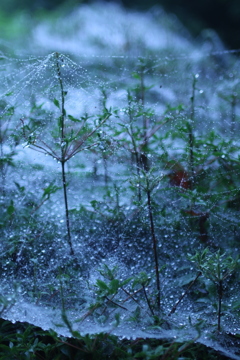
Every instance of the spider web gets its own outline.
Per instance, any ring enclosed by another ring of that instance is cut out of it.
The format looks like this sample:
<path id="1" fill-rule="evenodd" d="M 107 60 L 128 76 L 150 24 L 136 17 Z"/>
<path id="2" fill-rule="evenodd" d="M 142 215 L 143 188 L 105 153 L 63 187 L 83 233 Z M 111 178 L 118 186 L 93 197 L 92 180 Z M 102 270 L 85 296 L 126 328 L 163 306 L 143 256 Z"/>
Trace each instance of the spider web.
<path id="1" fill-rule="evenodd" d="M 81 152 L 67 162 L 68 189 L 73 239 L 79 261 L 84 269 L 81 276 L 84 281 L 86 277 L 93 288 L 98 274 L 96 269 L 104 262 L 111 266 L 118 262 L 122 278 L 129 274 L 134 274 L 142 268 L 153 274 L 149 240 L 149 227 L 146 206 L 146 193 L 141 189 L 141 202 L 137 191 L 149 170 L 153 186 L 152 193 L 156 230 L 159 241 L 160 260 L 164 264 L 164 257 L 169 257 L 168 267 L 164 274 L 163 289 L 166 300 L 165 308 L 169 310 L 174 303 L 172 293 L 176 296 L 177 291 L 167 286 L 173 272 L 182 275 L 188 264 L 180 255 L 190 249 L 201 249 L 205 246 L 217 247 L 237 253 L 240 199 L 239 171 L 240 167 L 238 137 L 239 129 L 239 50 L 221 50 L 206 51 L 204 44 L 194 45 L 188 40 L 181 43 L 178 34 L 173 37 L 179 26 L 169 21 L 168 37 L 176 40 L 176 47 L 162 40 L 160 50 L 153 40 L 146 45 L 150 39 L 146 29 L 150 24 L 148 15 L 141 30 L 146 32 L 142 41 L 138 31 L 130 37 L 136 14 L 130 14 L 128 33 L 115 41 L 118 46 L 113 46 L 117 31 L 103 41 L 86 35 L 90 25 L 85 25 L 83 44 L 90 43 L 84 56 L 74 49 L 73 35 L 69 34 L 69 47 L 57 41 L 64 30 L 73 31 L 66 20 L 60 32 L 58 20 L 55 24 L 44 24 L 33 31 L 35 38 L 54 32 L 47 45 L 51 48 L 54 40 L 57 49 L 47 55 L 1 55 L 0 69 L 1 77 L 0 96 L 1 106 L 2 212 L 5 224 L 2 231 L 4 240 L 1 246 L 3 257 L 2 262 L 8 277 L 3 285 L 10 291 L 7 281 L 17 276 L 24 289 L 36 296 L 37 286 L 42 292 L 52 285 L 55 290 L 59 287 L 57 276 L 60 267 L 67 273 L 65 263 L 69 260 L 65 226 L 63 198 L 61 192 L 61 168 L 56 158 L 35 152 L 31 148 L 36 143 L 47 144 L 51 148 L 59 149 L 58 120 L 60 113 L 56 100 L 61 103 L 61 92 L 57 67 L 58 60 L 65 97 L 65 113 L 75 119 L 73 124 L 68 120 L 69 132 L 78 130 L 78 123 L 87 113 L 90 127 L 94 127 L 107 109 L 111 116 L 102 127 L 95 145 L 88 151 Z M 81 291 L 86 292 L 86 286 L 77 291 L 76 273 L 73 287 L 77 295 L 68 301 L 77 308 L 79 299 L 84 303 L 89 301 L 86 294 L 80 296 Z M 151 17 L 154 25 L 151 31 L 160 36 L 163 27 Z M 150 170 L 134 160 L 136 153 L 147 161 Z M 52 295 L 42 295 L 41 306 L 49 305 Z M 82 14 L 71 15 L 73 29 L 78 17 Z M 90 323 L 89 331 L 96 332 L 100 328 Z M 125 46 L 127 55 L 117 55 Z M 16 212 L 23 214 L 21 220 L 17 220 Z M 85 7 L 83 11 L 93 13 L 91 8 Z M 202 315 L 201 310 L 196 310 L 195 317 Z M 180 321 L 186 322 L 184 310 Z M 133 137 L 136 143 L 137 151 L 133 149 Z M 89 262 L 93 268 L 89 276 Z M 230 301 L 237 301 L 235 293 Z M 59 298 L 52 301 L 59 306 Z M 35 268 L 36 261 L 40 264 L 39 269 Z M 13 311 L 14 316 L 24 316 Z M 34 221 L 41 224 L 41 231 Z M 126 330 L 120 328 L 118 335 Z M 89 296 L 94 298 L 94 289 Z M 190 133 L 194 140 L 190 143 Z M 176 251 L 179 258 L 174 257 Z"/>

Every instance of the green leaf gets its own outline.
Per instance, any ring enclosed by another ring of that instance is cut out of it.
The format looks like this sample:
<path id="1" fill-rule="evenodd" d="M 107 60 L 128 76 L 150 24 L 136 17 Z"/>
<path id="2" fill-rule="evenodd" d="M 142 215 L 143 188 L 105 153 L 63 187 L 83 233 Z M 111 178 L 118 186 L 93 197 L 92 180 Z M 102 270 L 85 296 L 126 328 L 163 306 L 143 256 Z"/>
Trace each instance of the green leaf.
<path id="1" fill-rule="evenodd" d="M 19 192 L 23 193 L 25 189 L 25 187 L 24 186 L 20 186 L 19 183 L 15 182 L 14 182 L 16 186 L 19 191 Z"/>
<path id="2" fill-rule="evenodd" d="M 81 122 L 83 121 L 76 118 L 71 115 L 68 115 L 68 117 L 71 121 L 80 123 Z"/>
<path id="3" fill-rule="evenodd" d="M 12 203 L 8 206 L 7 211 L 8 215 L 12 216 L 11 215 L 15 212 L 15 209 L 13 201 L 10 202 Z"/>
<path id="4" fill-rule="evenodd" d="M 58 100 L 55 98 L 54 98 L 53 102 L 55 106 L 59 108 L 60 110 L 60 105 Z"/>
<path id="5" fill-rule="evenodd" d="M 109 289 L 106 283 L 99 279 L 98 279 L 96 283 L 100 290 L 105 290 L 103 291 L 108 290 L 109 290 Z"/>
<path id="6" fill-rule="evenodd" d="M 49 198 L 51 194 L 55 193 L 60 189 L 62 188 L 55 185 L 51 184 L 46 188 L 44 188 L 44 192 L 42 196 L 42 198 L 46 197 Z"/>
<path id="7" fill-rule="evenodd" d="M 133 74 L 132 72 L 132 77 L 139 80 L 141 79 L 141 77 L 138 73 L 134 72 Z"/>
<path id="8" fill-rule="evenodd" d="M 93 208 L 96 209 L 99 203 L 97 200 L 91 200 L 90 203 Z"/>
<path id="9" fill-rule="evenodd" d="M 117 292 L 120 286 L 120 281 L 118 279 L 114 279 L 110 282 L 109 287 L 110 288 L 112 293 L 113 293 Z"/>
<path id="10" fill-rule="evenodd" d="M 115 321 L 114 326 L 117 327 L 120 323 L 120 313 L 116 313 L 114 317 L 115 317 Z"/>

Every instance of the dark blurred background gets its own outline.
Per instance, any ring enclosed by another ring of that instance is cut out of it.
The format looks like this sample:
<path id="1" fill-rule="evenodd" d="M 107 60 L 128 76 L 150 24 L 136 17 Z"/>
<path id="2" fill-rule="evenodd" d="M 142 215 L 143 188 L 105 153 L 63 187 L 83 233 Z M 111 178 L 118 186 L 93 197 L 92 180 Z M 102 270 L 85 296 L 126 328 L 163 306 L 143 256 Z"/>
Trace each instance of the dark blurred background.
<path id="1" fill-rule="evenodd" d="M 176 14 L 179 19 L 194 37 L 198 37 L 202 30 L 206 28 L 214 29 L 217 32 L 227 48 L 232 49 L 236 49 L 240 48 L 240 0 L 146 0 L 123 0 L 121 1 L 115 0 L 115 2 L 122 3 L 125 7 L 142 11 L 146 11 L 155 6 L 162 6 L 167 12 Z M 87 0 L 5 0 L 1 0 L 1 5 L 0 10 L 7 15 L 24 10 L 33 13 L 37 12 L 50 11 L 54 10 L 60 6 L 61 7 L 69 8 L 78 4 L 92 2 Z"/>

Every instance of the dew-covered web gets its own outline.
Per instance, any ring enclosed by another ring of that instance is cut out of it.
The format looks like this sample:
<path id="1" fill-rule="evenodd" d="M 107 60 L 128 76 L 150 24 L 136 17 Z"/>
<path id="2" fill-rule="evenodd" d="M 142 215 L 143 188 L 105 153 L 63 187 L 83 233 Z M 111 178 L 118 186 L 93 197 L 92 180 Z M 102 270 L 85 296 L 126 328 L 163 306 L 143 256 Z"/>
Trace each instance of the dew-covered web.
<path id="1" fill-rule="evenodd" d="M 235 258 L 238 254 L 240 193 L 239 174 L 240 167 L 239 152 L 239 51 L 214 50 L 207 51 L 204 45 L 175 48 L 167 45 L 157 52 L 153 45 L 148 54 L 142 43 L 137 49 L 128 42 L 127 56 L 102 50 L 102 45 L 93 42 L 101 51 L 85 56 L 69 50 L 69 54 L 55 51 L 43 56 L 15 56 L 2 53 L 0 58 L 1 166 L 1 286 L 7 300 L 2 306 L 2 316 L 14 320 L 28 321 L 49 329 L 61 323 L 60 333 L 69 334 L 60 315 L 64 311 L 79 333 L 110 331 L 121 336 L 161 337 L 172 336 L 190 339 L 194 331 L 198 335 L 196 324 L 203 319 L 201 341 L 227 352 L 228 348 L 216 343 L 208 343 L 208 335 L 216 328 L 217 286 L 207 278 L 199 278 L 171 316 L 167 317 L 180 296 L 197 276 L 198 269 L 186 256 L 209 247 L 213 254 L 219 249 Z M 239 335 L 239 321 L 237 313 L 239 306 L 239 287 L 236 273 L 234 278 L 229 276 L 225 283 L 223 302 L 227 306 L 221 320 L 224 331 Z M 160 271 L 161 314 L 168 319 L 165 327 L 155 326 L 153 315 L 159 314 L 156 305 L 156 265 L 152 248 L 153 236 L 151 215 L 153 220 Z M 230 356 L 237 356 L 234 348 Z M 63 164 L 66 179 L 63 181 Z"/>

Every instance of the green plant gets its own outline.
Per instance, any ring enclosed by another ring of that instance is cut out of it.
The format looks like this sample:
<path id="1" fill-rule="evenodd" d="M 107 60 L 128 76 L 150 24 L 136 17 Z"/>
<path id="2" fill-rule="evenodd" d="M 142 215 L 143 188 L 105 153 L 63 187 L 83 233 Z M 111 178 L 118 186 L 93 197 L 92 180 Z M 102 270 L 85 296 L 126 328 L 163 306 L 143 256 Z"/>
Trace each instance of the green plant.
<path id="1" fill-rule="evenodd" d="M 15 134 L 14 138 L 13 135 L 12 128 L 14 125 L 12 119 L 15 110 L 14 106 L 12 106 L 2 99 L 0 102 L 0 166 L 1 184 L 0 188 L 2 197 L 6 195 L 6 189 L 7 191 L 6 185 L 7 173 L 10 167 L 15 167 L 14 161 L 14 157 L 17 153 L 16 148 L 19 142 L 19 137 Z M 10 149 L 6 152 L 7 143 L 9 143 L 9 139 L 12 137 L 10 144 Z"/>
<path id="2" fill-rule="evenodd" d="M 158 310 L 160 311 L 161 301 L 160 290 L 161 292 L 160 285 L 160 275 L 158 255 L 158 244 L 156 236 L 154 222 L 153 213 L 152 194 L 153 190 L 155 190 L 162 178 L 161 174 L 156 176 L 154 174 L 155 169 L 153 168 L 147 172 L 142 169 L 140 173 L 140 183 L 137 177 L 137 185 L 146 193 L 147 197 L 147 203 L 148 215 L 152 240 L 153 252 L 155 268 L 156 282 L 156 287 L 157 291 L 156 300 Z"/>
<path id="3" fill-rule="evenodd" d="M 113 131 L 113 136 L 118 139 L 118 143 L 126 149 L 131 155 L 131 162 L 135 173 L 135 170 L 140 181 L 140 173 L 141 169 L 147 172 L 151 167 L 151 157 L 153 150 L 154 140 L 156 140 L 157 134 L 161 128 L 171 120 L 171 116 L 168 115 L 169 109 L 158 119 L 157 116 L 151 108 L 145 108 L 144 101 L 144 95 L 147 90 L 151 89 L 151 87 L 145 87 L 143 83 L 143 68 L 141 66 L 140 75 L 138 73 L 134 73 L 134 78 L 140 81 L 140 85 L 135 90 L 137 96 L 129 90 L 127 92 L 127 106 L 124 110 L 125 115 L 124 120 L 117 124 L 120 126 Z M 138 201 L 141 202 L 142 198 L 141 187 L 138 187 Z M 144 122 L 140 122 L 141 118 Z"/>
<path id="4" fill-rule="evenodd" d="M 65 212 L 67 235 L 71 255 L 74 255 L 74 252 L 72 243 L 70 222 L 69 215 L 69 209 L 67 191 L 66 171 L 65 168 L 66 164 L 70 159 L 83 150 L 88 149 L 96 145 L 96 143 L 87 144 L 88 142 L 108 118 L 112 115 L 108 112 L 106 112 L 103 117 L 93 129 L 89 129 L 86 125 L 89 116 L 84 117 L 80 120 L 71 115 L 67 115 L 65 107 L 65 98 L 68 92 L 64 90 L 63 78 L 61 72 L 61 65 L 64 61 L 64 57 L 57 53 L 53 54 L 53 58 L 56 68 L 56 72 L 60 90 L 60 103 L 55 97 L 53 102 L 60 112 L 60 115 L 57 120 L 58 135 L 52 134 L 55 140 L 56 149 L 50 145 L 49 145 L 36 133 L 27 134 L 30 130 L 29 125 L 24 124 L 23 119 L 23 135 L 27 141 L 27 145 L 32 149 L 45 153 L 60 162 L 61 166 L 62 180 L 62 184 L 64 196 Z M 66 117 L 74 124 L 70 128 L 66 126 Z M 75 123 L 80 123 L 79 129 L 75 130 Z"/>
<path id="5" fill-rule="evenodd" d="M 88 316 L 94 312 L 95 313 L 99 322 L 105 322 L 110 313 L 114 312 L 115 309 L 122 309 L 126 311 L 128 310 L 123 304 L 135 295 L 129 293 L 129 292 L 125 287 L 133 278 L 128 278 L 124 280 L 120 280 L 116 278 L 117 272 L 117 267 L 110 269 L 105 263 L 103 268 L 98 271 L 104 278 L 104 280 L 98 279 L 95 284 L 96 290 L 96 302 L 90 306 L 89 311 L 85 316 L 84 314 L 83 320 Z M 128 296 L 125 300 L 119 298 L 119 293 L 121 292 Z M 115 314 L 115 319 L 118 323 L 118 316 L 119 315 Z M 112 307 L 112 311 L 109 311 Z M 99 312 L 96 314 L 96 310 Z"/>
<path id="6" fill-rule="evenodd" d="M 227 360 L 229 357 L 224 356 L 204 345 L 190 341 L 183 342 L 174 340 L 169 341 L 165 340 L 149 338 L 145 339 L 138 338 L 134 340 L 119 339 L 118 337 L 110 334 L 102 333 L 82 336 L 79 332 L 73 331 L 73 337 L 58 336 L 56 332 L 52 330 L 43 330 L 36 326 L 25 323 L 16 322 L 14 324 L 7 320 L 0 319 L 0 358 L 3 360 L 15 359 L 22 360 L 28 359 L 47 360 L 67 360 L 75 358 L 86 360 L 90 359 L 97 360 L 108 360 L 110 356 L 112 360 L 122 360 L 146 359 L 177 360 L 181 359 L 190 360 L 200 359 L 207 360 Z"/>
<path id="7" fill-rule="evenodd" d="M 147 304 L 152 315 L 153 316 L 155 316 L 153 308 L 146 290 L 146 287 L 150 284 L 151 280 L 151 276 L 150 278 L 145 272 L 141 272 L 138 276 L 135 277 L 132 285 L 133 289 L 138 285 L 140 285 L 143 290 L 143 291 Z M 137 307 L 135 313 L 136 311 L 135 317 L 136 315 L 139 316 L 140 314 L 140 309 L 141 308 Z"/>
<path id="8" fill-rule="evenodd" d="M 196 85 L 199 75 L 197 74 L 193 76 L 192 91 L 191 101 L 190 118 L 188 122 L 187 123 L 187 129 L 189 133 L 189 160 L 190 188 L 192 190 L 194 189 L 195 169 L 194 149 L 195 145 L 193 130 L 194 129 L 195 113 L 195 99 Z"/>
<path id="9" fill-rule="evenodd" d="M 194 262 L 202 273 L 208 278 L 217 286 L 218 302 L 218 322 L 217 327 L 218 331 L 221 331 L 222 301 L 225 281 L 234 273 L 239 265 L 239 259 L 231 257 L 231 256 L 224 253 L 222 255 L 220 250 L 216 251 L 215 253 L 211 253 L 207 247 L 206 249 L 201 252 L 198 252 L 194 255 L 188 255 L 190 261 Z"/>

